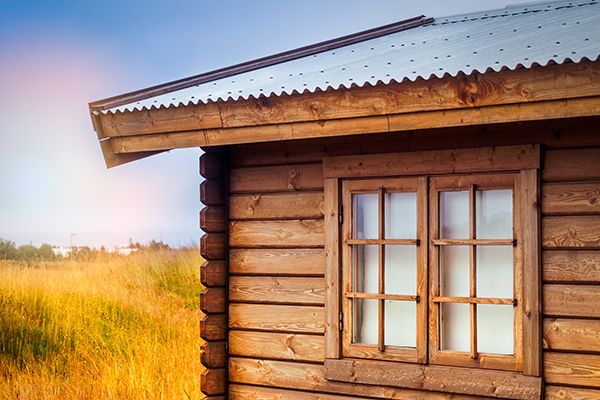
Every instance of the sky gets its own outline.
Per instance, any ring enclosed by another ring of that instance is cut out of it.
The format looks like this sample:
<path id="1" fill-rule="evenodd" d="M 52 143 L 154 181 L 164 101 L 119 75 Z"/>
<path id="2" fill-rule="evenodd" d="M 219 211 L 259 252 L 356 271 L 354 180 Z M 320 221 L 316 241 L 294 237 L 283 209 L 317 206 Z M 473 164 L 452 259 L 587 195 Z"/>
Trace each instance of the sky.
<path id="1" fill-rule="evenodd" d="M 87 245 L 97 247 L 126 245 L 130 239 L 141 242 L 161 240 L 174 246 L 196 244 L 202 233 L 198 228 L 199 198 L 198 149 L 177 150 L 106 170 L 86 105 L 91 101 L 169 81 L 420 15 L 436 17 L 495 8 L 525 2 L 516 0 L 424 0 L 417 2 L 394 0 L 312 0 L 292 1 L 270 0 L 173 1 L 135 0 L 75 1 L 1 0 L 0 5 L 0 237 L 21 244 Z"/>

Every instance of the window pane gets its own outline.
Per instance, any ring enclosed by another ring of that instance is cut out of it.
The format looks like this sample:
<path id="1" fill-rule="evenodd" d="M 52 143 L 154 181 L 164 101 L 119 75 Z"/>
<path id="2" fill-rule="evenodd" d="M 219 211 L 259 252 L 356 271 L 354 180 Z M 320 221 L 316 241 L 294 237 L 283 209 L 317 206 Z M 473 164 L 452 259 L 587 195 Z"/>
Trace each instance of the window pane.
<path id="1" fill-rule="evenodd" d="M 384 193 L 385 206 L 385 237 L 389 239 L 416 239 L 416 234 L 417 205 L 416 198 L 416 193 Z"/>
<path id="2" fill-rule="evenodd" d="M 470 267 L 470 251 L 468 246 L 441 246 L 440 251 L 440 292 L 441 296 L 469 297 L 470 277 L 469 269 Z"/>
<path id="3" fill-rule="evenodd" d="M 477 297 L 484 297 L 513 298 L 513 247 L 509 246 L 478 246 L 476 250 L 477 262 L 477 272 L 476 276 L 477 286 Z"/>
<path id="4" fill-rule="evenodd" d="M 353 290 L 357 292 L 374 293 L 378 293 L 379 289 L 378 276 L 378 246 L 374 245 L 354 245 L 353 248 L 353 275 L 352 273 Z"/>
<path id="5" fill-rule="evenodd" d="M 378 193 L 370 193 L 368 194 L 356 194 L 352 195 L 353 201 L 353 238 L 358 239 L 374 239 L 378 238 Z"/>
<path id="6" fill-rule="evenodd" d="M 488 190 L 476 191 L 476 228 L 477 238 L 482 239 L 509 239 L 513 238 L 513 217 L 512 213 L 513 207 L 513 198 L 511 189 L 505 189 L 503 190 Z"/>
<path id="7" fill-rule="evenodd" d="M 470 313 L 468 304 L 441 303 L 441 349 L 464 352 L 470 352 Z"/>
<path id="8" fill-rule="evenodd" d="M 385 329 L 384 344 L 392 346 L 416 347 L 416 304 L 412 302 L 395 301 L 385 300 Z"/>
<path id="9" fill-rule="evenodd" d="M 378 344 L 378 300 L 368 299 L 353 299 L 353 343 L 374 344 Z"/>
<path id="10" fill-rule="evenodd" d="M 384 266 L 385 270 L 385 294 L 391 294 L 416 295 L 416 246 L 384 246 L 385 258 Z"/>
<path id="11" fill-rule="evenodd" d="M 513 354 L 514 350 L 514 307 L 511 305 L 483 305 L 479 304 L 477 307 L 477 324 L 478 352 L 486 353 L 505 354 Z"/>
<path id="12" fill-rule="evenodd" d="M 440 238 L 469 239 L 469 191 L 458 191 L 456 192 L 440 192 Z"/>

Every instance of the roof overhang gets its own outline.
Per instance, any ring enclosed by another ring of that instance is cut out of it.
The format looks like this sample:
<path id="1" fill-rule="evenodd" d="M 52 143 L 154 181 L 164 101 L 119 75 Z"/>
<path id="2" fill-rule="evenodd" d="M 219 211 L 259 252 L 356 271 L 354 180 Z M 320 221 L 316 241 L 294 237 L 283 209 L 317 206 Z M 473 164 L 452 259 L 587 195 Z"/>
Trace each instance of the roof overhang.
<path id="1" fill-rule="evenodd" d="M 186 147 L 207 147 L 250 143 L 430 129 L 600 115 L 600 2 L 585 0 L 560 0 L 531 4 L 514 5 L 501 9 L 433 19 L 422 16 L 134 92 L 90 103 L 90 112 L 107 165 L 111 167 L 171 149 Z"/>
<path id="2" fill-rule="evenodd" d="M 96 131 L 100 140 L 107 166 L 112 167 L 170 149 L 192 147 L 206 147 L 261 142 L 416 130 L 425 129 L 591 116 L 600 115 L 600 61 L 584 62 L 523 69 L 487 72 L 403 82 L 308 93 L 212 102 L 204 104 L 116 113 L 92 113 Z"/>

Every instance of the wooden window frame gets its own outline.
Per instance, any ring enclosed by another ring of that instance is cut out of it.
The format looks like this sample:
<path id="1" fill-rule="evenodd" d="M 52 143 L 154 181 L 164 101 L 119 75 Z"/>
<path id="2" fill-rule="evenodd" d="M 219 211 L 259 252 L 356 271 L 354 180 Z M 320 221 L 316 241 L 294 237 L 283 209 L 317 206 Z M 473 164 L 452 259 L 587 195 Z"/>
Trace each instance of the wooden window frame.
<path id="1" fill-rule="evenodd" d="M 515 201 L 515 218 L 519 220 L 521 231 L 515 252 L 521 261 L 522 280 L 521 289 L 522 302 L 517 299 L 521 320 L 522 337 L 518 359 L 508 371 L 500 372 L 521 385 L 530 385 L 529 394 L 514 398 L 539 398 L 541 394 L 541 291 L 539 189 L 540 147 L 534 145 L 462 149 L 331 157 L 325 157 L 323 162 L 325 201 L 326 253 L 327 257 L 326 290 L 325 374 L 327 379 L 338 381 L 350 381 L 357 368 L 374 364 L 391 371 L 398 368 L 425 376 L 427 371 L 448 371 L 449 379 L 458 367 L 445 365 L 444 360 L 439 358 L 439 352 L 434 356 L 431 350 L 432 340 L 428 335 L 424 365 L 412 362 L 387 361 L 380 358 L 366 360 L 344 354 L 344 340 L 341 329 L 347 314 L 342 312 L 342 255 L 344 250 L 342 220 L 349 217 L 347 207 L 343 207 L 343 181 L 364 178 L 375 178 L 380 179 L 410 177 L 430 180 L 439 176 L 488 173 L 513 175 L 520 195 Z M 481 358 L 477 363 L 470 361 L 464 363 L 474 380 L 486 378 L 491 371 L 484 369 L 498 367 L 494 362 L 483 362 Z M 482 385 L 476 384 L 471 387 L 449 392 L 491 396 Z M 376 375 L 372 375 L 372 379 L 360 383 L 381 384 Z M 421 388 L 425 390 L 441 390 L 424 384 Z M 400 379 L 395 386 L 411 387 Z M 432 208 L 428 197 L 427 206 L 430 214 Z M 429 244 L 427 247 L 428 257 L 432 257 Z M 433 271 L 430 265 L 426 273 Z"/>
<path id="2" fill-rule="evenodd" d="M 427 257 L 426 234 L 427 216 L 426 207 L 427 180 L 423 178 L 392 178 L 394 179 L 346 180 L 342 181 L 342 208 L 344 213 L 342 227 L 342 262 L 350 264 L 346 267 L 342 267 L 342 297 L 341 295 L 343 321 L 342 326 L 342 349 L 344 357 L 348 357 L 417 362 L 426 362 L 427 300 L 427 280 L 426 261 Z M 409 245 L 416 246 L 416 276 L 415 295 L 385 294 L 384 249 L 385 245 Z M 413 239 L 385 239 L 384 229 L 383 198 L 384 193 L 415 193 L 417 197 L 417 236 Z M 385 300 L 408 301 L 416 303 L 416 348 L 384 345 L 384 304 Z M 354 293 L 352 286 L 352 247 L 361 244 L 377 245 L 379 254 L 378 273 L 379 294 Z M 353 214 L 352 195 L 360 193 L 377 193 L 379 202 L 378 239 L 353 239 L 352 230 Z M 378 345 L 352 343 L 352 301 L 357 298 L 373 299 L 378 300 Z"/>
<path id="3" fill-rule="evenodd" d="M 493 175 L 487 174 L 451 175 L 430 177 L 429 194 L 430 201 L 429 236 L 430 305 L 429 344 L 429 364 L 434 364 L 514 371 L 521 371 L 523 367 L 523 322 L 521 305 L 523 293 L 522 266 L 521 189 L 519 173 L 502 173 Z M 505 246 L 513 246 L 513 286 L 514 298 L 477 298 L 476 277 L 476 248 L 484 245 Z M 486 190 L 495 189 L 511 189 L 513 194 L 513 237 L 493 240 L 476 239 L 475 194 L 478 189 Z M 513 355 L 481 354 L 477 352 L 477 304 L 499 304 L 514 305 L 514 310 Z M 440 297 L 440 268 L 439 251 L 442 246 L 464 245 L 469 247 L 470 256 L 469 275 L 469 297 Z M 444 192 L 469 190 L 469 240 L 442 239 L 439 232 L 440 222 L 440 193 Z M 468 304 L 470 315 L 470 353 L 443 350 L 440 342 L 441 322 L 440 308 L 443 303 Z"/>

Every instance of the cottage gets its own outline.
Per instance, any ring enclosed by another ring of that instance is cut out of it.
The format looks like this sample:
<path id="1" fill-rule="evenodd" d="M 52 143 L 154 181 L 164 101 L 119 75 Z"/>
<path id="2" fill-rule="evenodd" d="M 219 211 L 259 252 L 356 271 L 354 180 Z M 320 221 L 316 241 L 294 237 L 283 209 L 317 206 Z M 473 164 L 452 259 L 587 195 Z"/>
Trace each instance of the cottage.
<path id="1" fill-rule="evenodd" d="M 513 399 L 600 399 L 600 63 L 600 2 L 573 0 L 512 6 L 504 9 L 444 18 L 416 18 L 90 104 L 91 115 L 107 165 L 111 167 L 174 148 L 201 147 L 200 172 L 205 179 L 201 186 L 201 253 L 207 261 L 201 266 L 202 296 L 202 390 L 209 399 L 261 400 L 422 399 L 430 400 Z"/>

